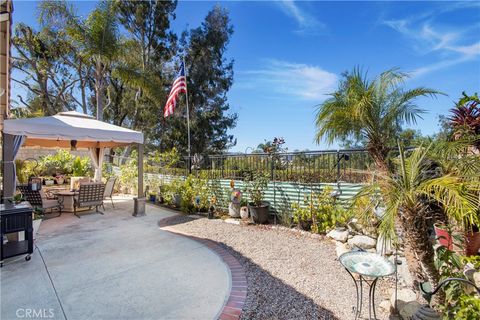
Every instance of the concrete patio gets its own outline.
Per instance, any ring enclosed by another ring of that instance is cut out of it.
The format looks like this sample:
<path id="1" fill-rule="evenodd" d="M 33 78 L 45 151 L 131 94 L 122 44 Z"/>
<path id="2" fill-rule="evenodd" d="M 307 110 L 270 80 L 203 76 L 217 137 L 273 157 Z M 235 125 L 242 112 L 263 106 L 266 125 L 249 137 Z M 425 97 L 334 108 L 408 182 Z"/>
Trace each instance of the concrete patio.
<path id="1" fill-rule="evenodd" d="M 200 243 L 159 229 L 157 221 L 174 213 L 167 210 L 147 205 L 147 216 L 136 218 L 131 216 L 133 209 L 133 199 L 115 197 L 115 209 L 108 203 L 104 215 L 96 214 L 86 215 L 79 219 L 68 212 L 59 217 L 43 221 L 37 238 L 35 251 L 28 263 L 21 257 L 6 261 L 1 271 L 1 319 L 39 318 L 62 319 L 213 319 L 218 316 L 230 292 L 230 272 L 219 256 Z"/>

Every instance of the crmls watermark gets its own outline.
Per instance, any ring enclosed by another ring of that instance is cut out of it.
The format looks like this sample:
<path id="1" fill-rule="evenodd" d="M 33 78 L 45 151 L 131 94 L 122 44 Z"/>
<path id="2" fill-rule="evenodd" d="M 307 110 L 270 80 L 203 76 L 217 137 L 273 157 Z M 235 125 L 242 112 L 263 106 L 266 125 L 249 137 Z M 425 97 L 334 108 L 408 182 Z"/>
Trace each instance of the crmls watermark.
<path id="1" fill-rule="evenodd" d="M 40 309 L 24 308 L 21 308 L 17 309 L 16 314 L 17 318 L 26 319 L 43 319 L 54 318 L 55 314 L 54 313 L 54 309 L 50 308 L 48 309 L 38 308 Z"/>

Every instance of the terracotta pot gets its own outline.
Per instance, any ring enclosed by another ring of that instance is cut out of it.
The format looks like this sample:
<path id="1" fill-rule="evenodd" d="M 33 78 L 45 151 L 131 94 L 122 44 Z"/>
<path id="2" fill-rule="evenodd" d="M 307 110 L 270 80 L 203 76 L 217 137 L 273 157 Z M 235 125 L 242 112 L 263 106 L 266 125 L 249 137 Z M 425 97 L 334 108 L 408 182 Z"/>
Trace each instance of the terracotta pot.
<path id="1" fill-rule="evenodd" d="M 449 250 L 453 250 L 453 239 L 446 229 L 442 226 L 438 225 L 435 225 L 434 228 L 436 236 L 438 242 Z"/>
<path id="2" fill-rule="evenodd" d="M 477 232 L 473 231 L 471 232 L 467 232 L 465 235 L 465 252 L 466 256 L 470 256 L 480 254 L 479 252 L 480 246 L 480 232 Z"/>

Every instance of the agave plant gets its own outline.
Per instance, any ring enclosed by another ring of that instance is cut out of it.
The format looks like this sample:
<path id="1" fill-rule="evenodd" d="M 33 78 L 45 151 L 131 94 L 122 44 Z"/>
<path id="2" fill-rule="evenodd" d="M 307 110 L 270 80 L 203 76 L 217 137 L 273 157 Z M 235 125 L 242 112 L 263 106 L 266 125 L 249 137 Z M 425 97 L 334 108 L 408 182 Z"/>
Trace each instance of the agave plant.
<path id="1" fill-rule="evenodd" d="M 446 174 L 442 170 L 442 166 L 434 165 L 429 155 L 432 151 L 432 145 L 425 147 L 421 146 L 413 151 L 407 157 L 402 146 L 399 146 L 399 157 L 394 162 L 395 168 L 394 173 L 386 173 L 378 176 L 375 182 L 364 187 L 355 198 L 355 202 L 360 202 L 364 204 L 364 218 L 371 218 L 371 213 L 380 202 L 385 208 L 385 212 L 379 219 L 379 232 L 387 238 L 396 239 L 395 228 L 397 224 L 401 226 L 405 248 L 405 256 L 408 262 L 409 269 L 414 279 L 414 288 L 418 288 L 419 283 L 428 281 L 435 287 L 438 283 L 440 278 L 434 262 L 434 250 L 428 233 L 433 223 L 434 213 L 430 204 L 434 203 L 444 211 L 447 216 L 459 219 L 466 219 L 475 223 L 480 223 L 480 217 L 476 214 L 479 204 L 478 192 L 480 188 L 480 183 L 478 179 L 467 179 L 453 170 Z"/>

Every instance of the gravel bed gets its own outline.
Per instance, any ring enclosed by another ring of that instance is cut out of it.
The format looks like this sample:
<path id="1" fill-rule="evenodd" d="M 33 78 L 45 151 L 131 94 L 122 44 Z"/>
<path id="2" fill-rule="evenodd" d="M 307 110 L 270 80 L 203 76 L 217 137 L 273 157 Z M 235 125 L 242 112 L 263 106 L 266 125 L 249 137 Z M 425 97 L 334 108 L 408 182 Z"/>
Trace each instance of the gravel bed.
<path id="1" fill-rule="evenodd" d="M 187 216 L 179 216 L 169 223 L 171 228 L 198 237 L 210 239 L 219 243 L 232 253 L 245 268 L 248 287 L 247 297 L 241 319 L 354 319 L 353 308 L 356 300 L 355 289 L 352 279 L 337 260 L 334 243 L 322 237 L 315 238 L 279 228 L 271 228 L 267 226 L 237 225 L 226 223 L 221 220 L 211 220 L 204 218 L 193 219 Z M 392 284 L 388 281 L 380 281 L 377 286 L 376 303 L 377 319 L 388 319 L 387 312 L 379 307 L 381 301 L 388 298 L 386 293 Z M 365 289 L 363 318 L 368 316 L 368 293 Z"/>

